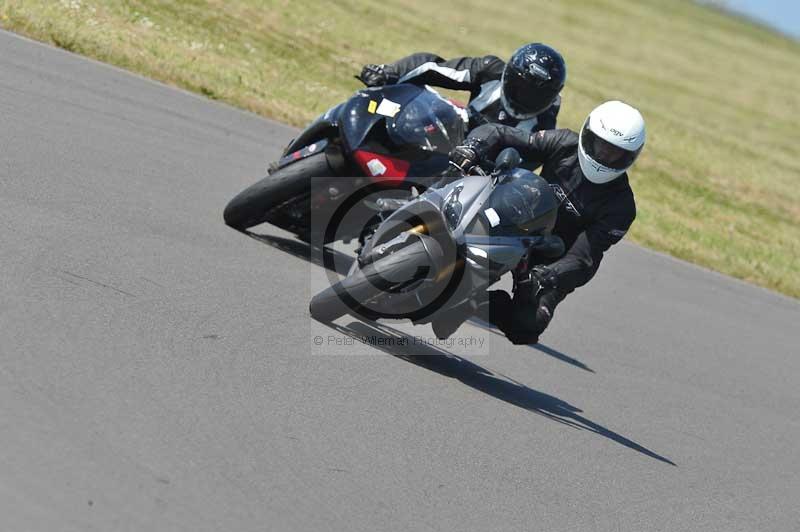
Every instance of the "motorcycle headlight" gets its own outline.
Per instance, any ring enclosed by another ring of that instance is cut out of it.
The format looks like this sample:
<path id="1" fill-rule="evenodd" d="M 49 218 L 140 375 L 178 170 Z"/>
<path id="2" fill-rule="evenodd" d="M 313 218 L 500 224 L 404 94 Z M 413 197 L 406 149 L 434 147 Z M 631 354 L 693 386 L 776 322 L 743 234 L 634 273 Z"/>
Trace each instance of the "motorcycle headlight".
<path id="1" fill-rule="evenodd" d="M 463 186 L 457 186 L 448 197 L 443 208 L 443 213 L 448 227 L 452 232 L 458 226 L 463 212 L 463 206 L 459 199 L 459 193 L 463 190 Z"/>

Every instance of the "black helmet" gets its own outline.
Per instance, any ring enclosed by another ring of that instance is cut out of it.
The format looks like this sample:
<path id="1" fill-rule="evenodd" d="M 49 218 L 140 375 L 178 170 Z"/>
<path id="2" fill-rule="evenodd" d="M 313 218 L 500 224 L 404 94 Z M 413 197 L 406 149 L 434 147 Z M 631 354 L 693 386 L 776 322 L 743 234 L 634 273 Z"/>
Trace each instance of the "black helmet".
<path id="1" fill-rule="evenodd" d="M 532 43 L 523 46 L 516 50 L 504 68 L 502 76 L 502 86 L 501 97 L 504 108 L 512 116 L 520 120 L 531 118 L 545 110 L 554 102 L 564 85 L 566 78 L 566 67 L 563 57 L 554 49 L 546 45 L 538 43 Z"/>

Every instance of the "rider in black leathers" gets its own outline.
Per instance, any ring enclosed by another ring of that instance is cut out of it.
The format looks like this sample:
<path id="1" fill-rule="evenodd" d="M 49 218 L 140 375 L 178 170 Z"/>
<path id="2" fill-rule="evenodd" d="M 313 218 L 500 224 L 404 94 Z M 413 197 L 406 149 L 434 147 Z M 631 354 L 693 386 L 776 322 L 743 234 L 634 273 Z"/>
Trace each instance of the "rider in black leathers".
<path id="1" fill-rule="evenodd" d="M 609 102 L 623 107 L 623 125 L 630 116 L 639 121 L 627 130 L 640 127 L 639 139 L 631 137 L 636 149 L 629 151 L 596 138 L 589 129 L 589 118 L 581 134 L 565 129 L 542 131 L 534 133 L 502 125 L 484 125 L 472 131 L 464 145 L 455 149 L 451 156 L 452 163 L 464 170 L 484 159 L 492 159 L 505 147 L 515 147 L 525 159 L 542 165 L 540 175 L 549 182 L 561 204 L 553 233 L 563 238 L 567 252 L 551 264 L 534 267 L 528 278 L 519 283 L 513 299 L 504 291 L 489 291 L 489 305 L 484 305 L 480 316 L 498 326 L 514 344 L 534 344 L 552 319 L 556 305 L 575 289 L 587 283 L 597 271 L 604 253 L 623 238 L 636 216 L 635 200 L 625 170 L 632 164 L 644 144 L 644 123 L 638 111 L 620 102 Z M 589 154 L 618 170 L 607 177 L 597 176 L 589 165 L 598 165 L 593 159 L 587 159 L 585 147 L 592 140 L 600 147 Z M 606 125 L 612 130 L 613 115 L 603 115 Z M 602 159 L 601 148 L 611 154 Z M 444 334 L 452 333 L 455 328 L 449 327 Z"/>
<path id="2" fill-rule="evenodd" d="M 366 64 L 358 78 L 368 87 L 407 82 L 470 92 L 470 99 L 467 107 L 470 130 L 488 122 L 514 126 L 529 132 L 555 128 L 560 105 L 560 92 L 566 80 L 566 68 L 563 58 L 557 51 L 543 44 L 533 43 L 523 46 L 515 51 L 508 63 L 492 55 L 481 57 L 463 57 L 446 60 L 432 53 L 416 53 L 390 64 L 378 65 Z"/>

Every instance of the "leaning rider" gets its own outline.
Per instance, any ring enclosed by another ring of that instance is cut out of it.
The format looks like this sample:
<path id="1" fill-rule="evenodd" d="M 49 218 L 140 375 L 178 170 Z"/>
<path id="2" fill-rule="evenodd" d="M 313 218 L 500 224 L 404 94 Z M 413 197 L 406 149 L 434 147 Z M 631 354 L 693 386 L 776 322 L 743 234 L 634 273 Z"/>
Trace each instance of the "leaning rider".
<path id="1" fill-rule="evenodd" d="M 587 283 L 596 273 L 605 252 L 623 238 L 634 220 L 636 213 L 635 201 L 626 171 L 633 165 L 645 144 L 645 122 L 638 110 L 620 101 L 609 101 L 595 108 L 586 119 L 580 133 L 565 129 L 530 132 L 503 125 L 483 125 L 472 131 L 463 145 L 455 148 L 451 155 L 451 162 L 465 172 L 484 159 L 492 159 L 505 147 L 517 148 L 524 160 L 542 164 L 540 175 L 549 182 L 561 204 L 553 233 L 563 239 L 567 250 L 563 256 L 550 264 L 533 267 L 527 278 L 518 283 L 513 299 L 503 290 L 489 291 L 488 303 L 479 306 L 479 315 L 497 326 L 515 344 L 535 343 L 552 319 L 556 305 L 575 289 Z M 448 337 L 467 316 L 463 316 L 461 321 L 433 323 L 437 336 Z"/>
<path id="2" fill-rule="evenodd" d="M 518 48 L 507 63 L 492 55 L 480 57 L 461 57 L 448 60 L 431 53 L 416 53 L 390 64 L 377 65 L 369 64 L 364 66 L 358 79 L 369 87 L 403 83 L 423 84 L 449 89 L 470 91 L 470 99 L 467 107 L 470 129 L 489 123 L 494 123 L 517 127 L 530 132 L 555 128 L 561 101 L 559 94 L 566 81 L 566 66 L 561 54 L 549 46 L 538 43 L 531 43 Z"/>

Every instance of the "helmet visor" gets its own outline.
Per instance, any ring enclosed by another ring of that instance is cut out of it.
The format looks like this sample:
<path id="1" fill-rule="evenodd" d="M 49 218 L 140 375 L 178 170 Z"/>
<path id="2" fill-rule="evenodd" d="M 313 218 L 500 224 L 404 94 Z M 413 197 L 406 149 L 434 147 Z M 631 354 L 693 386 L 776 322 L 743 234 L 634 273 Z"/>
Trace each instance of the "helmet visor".
<path id="1" fill-rule="evenodd" d="M 607 141 L 595 134 L 589 127 L 589 121 L 587 120 L 581 132 L 581 143 L 584 150 L 589 157 L 599 164 L 611 169 L 625 171 L 634 163 L 643 146 L 634 151 L 626 150 Z"/>

